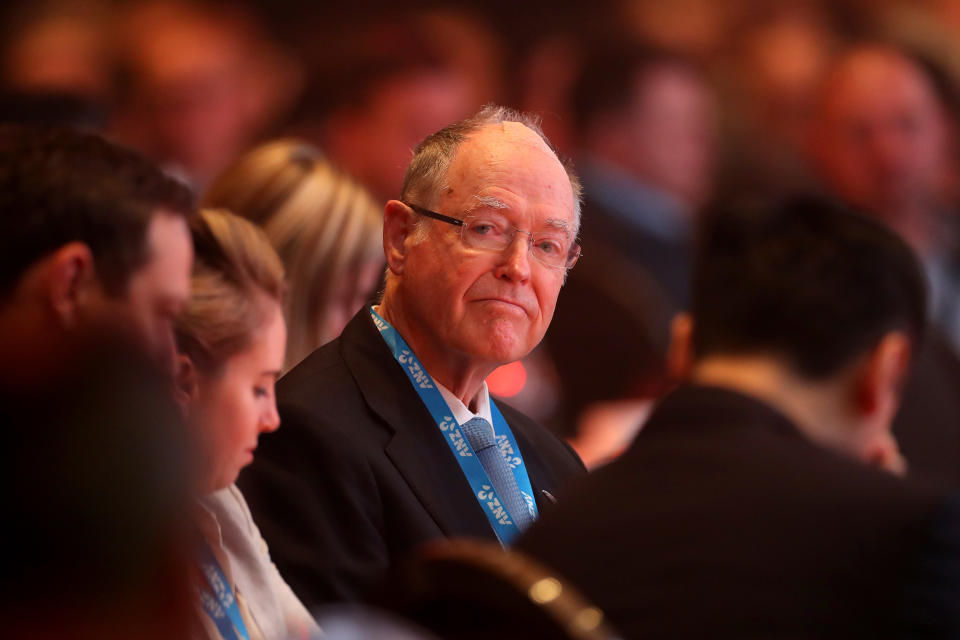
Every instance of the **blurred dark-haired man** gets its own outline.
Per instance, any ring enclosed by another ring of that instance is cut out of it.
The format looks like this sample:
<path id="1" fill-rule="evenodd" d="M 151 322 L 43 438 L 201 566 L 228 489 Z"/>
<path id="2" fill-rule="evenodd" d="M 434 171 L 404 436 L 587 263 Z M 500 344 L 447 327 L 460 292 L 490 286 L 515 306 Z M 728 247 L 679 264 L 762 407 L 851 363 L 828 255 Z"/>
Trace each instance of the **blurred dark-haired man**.
<path id="1" fill-rule="evenodd" d="M 65 343 L 87 329 L 108 326 L 128 334 L 147 348 L 164 367 L 173 365 L 172 321 L 188 297 L 192 250 L 187 221 L 193 210 L 192 192 L 138 155 L 92 135 L 68 130 L 10 126 L 0 128 L 0 359 L 7 365 L 0 376 L 22 376 L 33 371 L 39 374 L 57 361 Z"/>
<path id="2" fill-rule="evenodd" d="M 690 382 L 664 398 L 627 453 L 562 496 L 559 506 L 531 528 L 518 546 L 552 565 L 599 605 L 626 637 L 716 638 L 737 637 L 816 638 L 940 637 L 957 637 L 960 626 L 960 515 L 956 500 L 863 463 L 897 469 L 896 449 L 888 433 L 900 389 L 924 327 L 925 295 L 921 268 L 906 244 L 882 226 L 819 199 L 797 199 L 730 207 L 719 212 L 703 236 L 694 270 L 691 322 L 675 321 L 674 363 Z"/>

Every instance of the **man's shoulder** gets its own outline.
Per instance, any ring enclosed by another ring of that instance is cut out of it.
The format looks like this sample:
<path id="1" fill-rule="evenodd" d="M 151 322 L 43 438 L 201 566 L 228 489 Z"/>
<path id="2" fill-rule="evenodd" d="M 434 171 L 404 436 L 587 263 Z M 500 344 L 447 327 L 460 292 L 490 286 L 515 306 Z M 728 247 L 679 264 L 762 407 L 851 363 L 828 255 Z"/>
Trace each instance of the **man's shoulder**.
<path id="1" fill-rule="evenodd" d="M 594 496 L 620 490 L 631 491 L 639 500 L 660 505 L 664 516 L 685 510 L 711 512 L 714 504 L 751 504 L 758 513 L 799 520 L 812 523 L 825 514 L 847 514 L 849 518 L 820 520 L 823 527 L 846 530 L 851 536 L 874 528 L 894 531 L 929 521 L 945 499 L 945 493 L 920 481 L 901 478 L 867 465 L 808 440 L 786 417 L 756 399 L 716 389 L 691 389 L 664 400 L 624 456 L 585 479 L 572 493 L 585 509 L 593 509 Z M 748 518 L 749 508 L 741 515 Z"/>
<path id="2" fill-rule="evenodd" d="M 277 383 L 278 406 L 295 405 L 306 407 L 326 407 L 357 402 L 361 384 L 371 384 L 371 379 L 376 377 L 363 373 L 391 365 L 381 351 L 386 351 L 376 342 L 378 338 L 367 315 L 361 310 L 350 322 L 339 337 L 318 348 L 287 372 Z"/>
<path id="3" fill-rule="evenodd" d="M 335 385 L 344 380 L 347 367 L 340 348 L 342 338 L 338 338 L 318 348 L 288 371 L 277 383 L 277 393 L 279 398 L 296 397 L 308 389 L 311 394 L 324 393 L 331 383 Z"/>

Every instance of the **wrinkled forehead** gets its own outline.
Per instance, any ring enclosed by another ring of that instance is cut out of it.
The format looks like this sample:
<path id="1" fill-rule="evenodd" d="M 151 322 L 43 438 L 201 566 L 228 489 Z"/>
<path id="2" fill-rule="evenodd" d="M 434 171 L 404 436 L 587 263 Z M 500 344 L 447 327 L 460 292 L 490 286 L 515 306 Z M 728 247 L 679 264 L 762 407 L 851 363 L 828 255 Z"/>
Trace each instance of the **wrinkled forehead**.
<path id="1" fill-rule="evenodd" d="M 520 123 L 508 122 L 502 124 L 488 125 L 463 142 L 451 163 L 441 189 L 439 199 L 448 210 L 463 214 L 485 205 L 518 215 L 574 222 L 575 204 L 573 192 L 567 172 L 556 156 L 539 135 Z"/>

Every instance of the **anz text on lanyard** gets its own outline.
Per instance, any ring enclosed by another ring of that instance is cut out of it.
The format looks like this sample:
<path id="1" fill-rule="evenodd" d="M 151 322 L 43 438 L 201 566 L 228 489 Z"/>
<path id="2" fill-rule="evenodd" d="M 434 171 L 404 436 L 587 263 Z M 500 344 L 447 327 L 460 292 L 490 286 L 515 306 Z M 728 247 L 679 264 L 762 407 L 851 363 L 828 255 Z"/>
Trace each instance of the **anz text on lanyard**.
<path id="1" fill-rule="evenodd" d="M 201 543 L 199 551 L 199 565 L 207 584 L 198 586 L 202 605 L 204 611 L 215 624 L 223 640 L 249 640 L 249 634 L 240 612 L 236 597 L 219 563 L 207 543 Z"/>
<path id="2" fill-rule="evenodd" d="M 378 330 L 433 418 L 470 485 L 472 490 L 502 545 L 509 545 L 519 533 L 519 529 L 499 498 L 488 476 L 432 379 L 399 333 L 371 308 L 371 316 Z M 507 423 L 491 398 L 490 404 L 495 432 L 498 436 L 500 450 L 506 457 L 532 517 L 536 518 L 537 512 L 533 496 L 533 490 L 519 448 Z"/>

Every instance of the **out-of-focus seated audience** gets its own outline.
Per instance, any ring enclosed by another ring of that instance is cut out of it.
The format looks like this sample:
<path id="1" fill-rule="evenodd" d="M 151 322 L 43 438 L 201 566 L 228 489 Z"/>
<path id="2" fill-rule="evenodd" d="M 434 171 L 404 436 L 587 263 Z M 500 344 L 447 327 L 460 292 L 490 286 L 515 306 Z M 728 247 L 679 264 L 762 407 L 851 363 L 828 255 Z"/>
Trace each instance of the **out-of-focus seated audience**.
<path id="1" fill-rule="evenodd" d="M 299 65 L 273 40 L 249 5 L 200 0 L 142 0 L 125 5 L 116 20 L 117 62 L 122 73 L 116 114 L 111 130 L 118 139 L 138 149 L 171 170 L 181 173 L 200 189 L 276 123 L 294 105 L 302 80 Z"/>
<path id="2" fill-rule="evenodd" d="M 588 54 L 572 97 L 581 147 L 578 169 L 583 177 L 585 198 L 582 238 L 588 257 L 569 276 L 546 342 L 559 375 L 564 414 L 572 423 L 567 430 L 576 432 L 585 412 L 598 403 L 630 399 L 641 403 L 663 392 L 665 377 L 664 363 L 672 314 L 687 307 L 694 227 L 698 208 L 710 192 L 714 149 L 714 118 L 711 92 L 703 76 L 685 59 L 632 45 L 610 46 Z M 619 427 L 632 434 L 640 423 L 633 419 Z M 590 346 L 586 349 L 570 349 L 573 344 Z"/>
<path id="3" fill-rule="evenodd" d="M 350 318 L 373 297 L 383 274 L 382 211 L 366 190 L 329 163 L 318 150 L 303 141 L 279 140 L 262 145 L 243 156 L 214 181 L 203 200 L 205 206 L 225 208 L 261 226 L 284 262 L 289 292 L 285 299 L 288 336 L 284 371 L 290 369 L 318 347 L 337 337 Z"/>
<path id="4" fill-rule="evenodd" d="M 572 487 L 517 544 L 519 549 L 543 560 L 583 591 L 628 638 L 762 637 L 801 638 L 955 637 L 960 630 L 960 501 L 869 465 L 895 470 L 901 465 L 889 430 L 900 390 L 924 328 L 925 299 L 922 269 L 907 244 L 881 225 L 818 198 L 796 197 L 782 201 L 748 203 L 719 208 L 702 237 L 693 279 L 692 320 L 678 321 L 672 361 L 688 383 L 664 398 L 625 455 Z"/>
<path id="5" fill-rule="evenodd" d="M 7 432 L 5 513 L 16 549 L 3 574 L 3 632 L 15 638 L 303 637 L 319 631 L 289 583 L 307 603 L 363 600 L 418 543 L 465 535 L 508 546 L 533 522 L 519 547 L 555 567 L 631 637 L 957 637 L 960 633 L 960 500 L 946 493 L 960 488 L 960 167 L 955 80 L 914 50 L 882 41 L 851 41 L 898 13 L 889 0 L 869 17 L 861 4 L 806 3 L 610 2 L 582 9 L 537 2 L 526 17 L 504 2 L 465 7 L 333 7 L 210 0 L 62 1 L 14 2 L 0 10 L 0 411 Z M 506 637 L 508 632 L 546 638 L 517 621 L 542 621 L 557 586 L 544 575 L 526 587 L 514 580 L 528 563 L 509 554 L 461 555 L 450 545 L 421 555 L 399 608 L 445 637 Z M 527 117 L 495 108 L 419 141 L 503 94 L 503 71 L 513 75 L 517 98 L 539 108 L 578 160 L 585 185 L 582 262 L 572 234 L 563 237 L 564 266 L 539 241 L 579 229 L 579 183 Z M 692 257 L 701 206 L 714 193 L 779 193 L 818 181 L 825 192 L 876 219 L 871 222 L 825 200 L 804 197 L 724 209 L 710 219 L 695 271 Z M 332 608 L 329 619 L 345 633 L 429 635 L 374 612 Z M 288 429 L 268 438 L 243 484 L 286 577 L 278 572 L 235 480 L 265 434 L 280 425 L 273 382 L 291 368 L 278 393 Z M 577 456 L 522 414 L 550 422 L 593 467 L 622 452 L 653 410 L 652 419 L 620 459 L 564 494 L 563 484 L 583 471 Z M 190 189 L 141 156 L 93 135 L 38 125 L 54 123 L 108 132 L 206 193 L 207 211 L 197 218 Z M 932 0 L 909 7 L 950 29 L 959 2 Z M 170 413 L 171 390 L 185 412 L 200 469 L 189 467 L 181 421 Z M 726 138 L 719 138 L 710 77 L 726 90 Z M 390 267 L 381 305 L 364 309 L 383 273 L 384 247 Z M 508 240 L 481 239 L 476 216 L 489 217 Z M 933 325 L 922 332 L 925 272 Z M 253 144 L 282 132 L 308 139 Z M 653 405 L 676 376 L 687 382 Z M 507 393 L 523 414 L 490 396 Z"/>
<path id="6" fill-rule="evenodd" d="M 828 190 L 887 225 L 901 235 L 920 255 L 931 289 L 932 328 L 917 357 L 916 372 L 908 386 L 894 429 L 913 475 L 949 486 L 960 487 L 960 398 L 955 391 L 960 385 L 960 361 L 955 352 L 960 329 L 960 259 L 955 208 L 949 187 L 955 179 L 955 121 L 948 115 L 947 88 L 937 82 L 939 77 L 924 66 L 921 59 L 891 45 L 865 43 L 851 46 L 838 60 L 822 87 L 810 154 Z"/>
<path id="7" fill-rule="evenodd" d="M 74 331 L 105 324 L 144 343 L 164 367 L 171 368 L 173 360 L 172 322 L 188 298 L 192 250 L 187 222 L 193 211 L 193 196 L 185 186 L 166 176 L 142 157 L 93 135 L 62 129 L 2 126 L 0 132 L 0 334 L 11 338 L 0 342 L 0 361 L 5 362 L 0 378 L 28 378 L 55 365 Z"/>
<path id="8" fill-rule="evenodd" d="M 12 640 L 97 639 L 109 640 L 186 638 L 189 633 L 193 595 L 190 568 L 188 510 L 194 469 L 183 424 L 169 394 L 166 375 L 140 352 L 139 345 L 93 330 L 75 333 L 71 344 L 60 352 L 56 369 L 15 387 L 0 382 L 0 420 L 5 440 L 0 465 L 4 488 L 0 501 L 8 550 L 0 572 L 0 616 L 3 620 L 3 636 Z M 0 342 L 25 339 L 19 335 L 2 334 Z"/>
<path id="9" fill-rule="evenodd" d="M 195 259 L 190 299 L 175 325 L 178 351 L 175 384 L 178 398 L 182 403 L 199 452 L 198 502 L 194 517 L 202 541 L 198 541 L 199 593 L 196 604 L 200 625 L 193 637 L 214 638 L 303 638 L 316 625 L 275 568 L 241 493 L 234 484 L 241 468 L 252 461 L 259 434 L 276 430 L 280 423 L 273 389 L 282 369 L 286 336 L 285 324 L 282 312 L 283 266 L 262 230 L 246 220 L 224 211 L 202 210 L 192 226 Z"/>

